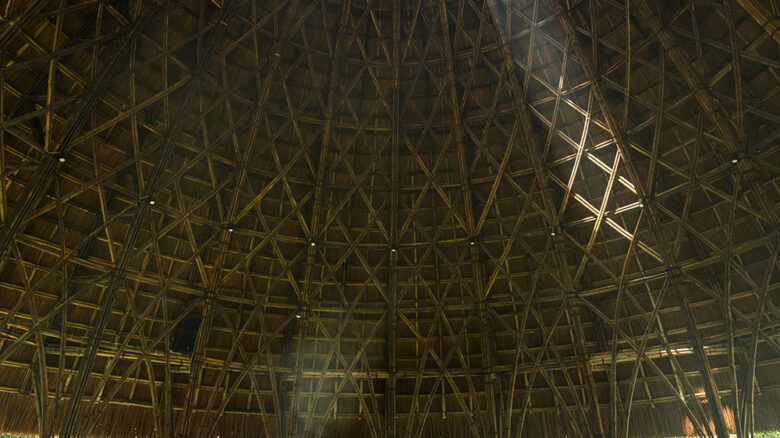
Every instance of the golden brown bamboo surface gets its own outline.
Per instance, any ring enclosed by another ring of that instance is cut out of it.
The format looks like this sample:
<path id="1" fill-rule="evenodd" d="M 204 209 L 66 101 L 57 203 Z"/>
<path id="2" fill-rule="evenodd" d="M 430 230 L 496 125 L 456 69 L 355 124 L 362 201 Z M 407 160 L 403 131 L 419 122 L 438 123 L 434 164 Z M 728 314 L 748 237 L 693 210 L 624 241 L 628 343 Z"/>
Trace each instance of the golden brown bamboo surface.
<path id="1" fill-rule="evenodd" d="M 780 429 L 780 129 L 778 7 L 775 1 L 733 0 L 344 0 L 4 0 L 0 7 L 0 432 L 75 437 L 465 437 L 751 436 L 754 431 Z M 190 354 L 172 349 L 177 327 L 187 317 L 201 320 Z"/>

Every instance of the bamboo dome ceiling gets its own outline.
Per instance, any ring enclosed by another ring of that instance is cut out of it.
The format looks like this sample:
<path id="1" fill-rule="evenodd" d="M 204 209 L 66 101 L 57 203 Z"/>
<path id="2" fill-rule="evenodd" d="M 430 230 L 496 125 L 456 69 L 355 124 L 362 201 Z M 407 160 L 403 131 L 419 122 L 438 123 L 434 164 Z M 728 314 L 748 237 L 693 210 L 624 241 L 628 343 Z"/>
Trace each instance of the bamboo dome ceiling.
<path id="1" fill-rule="evenodd" d="M 345 0 L 7 0 L 0 2 L 0 172 L 0 431 L 62 437 L 452 437 L 751 436 L 752 431 L 780 429 L 780 280 L 779 245 L 780 142 L 780 6 L 773 0 Z"/>

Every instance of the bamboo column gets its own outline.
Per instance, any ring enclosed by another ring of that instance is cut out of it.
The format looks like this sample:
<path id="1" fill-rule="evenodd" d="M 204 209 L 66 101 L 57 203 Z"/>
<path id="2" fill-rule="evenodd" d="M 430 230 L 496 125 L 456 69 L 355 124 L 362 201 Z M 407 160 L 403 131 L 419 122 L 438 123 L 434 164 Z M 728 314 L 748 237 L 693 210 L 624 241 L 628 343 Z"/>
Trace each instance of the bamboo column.
<path id="1" fill-rule="evenodd" d="M 386 323 L 386 350 L 388 375 L 385 396 L 385 438 L 395 438 L 397 433 L 396 416 L 396 365 L 397 361 L 396 352 L 397 302 L 397 268 L 398 246 L 399 170 L 400 124 L 400 67 L 401 62 L 400 51 L 401 40 L 400 3 L 396 1 L 393 5 L 393 46 L 392 50 L 393 66 L 392 103 L 391 176 L 390 237 L 390 260 L 388 285 L 387 289 L 388 299 Z"/>
<path id="2" fill-rule="evenodd" d="M 499 419 L 500 415 L 497 411 L 496 392 L 494 387 L 496 382 L 491 353 L 492 340 L 489 334 L 489 324 L 486 324 L 486 317 L 483 275 L 483 268 L 480 262 L 479 245 L 474 214 L 474 203 L 467 163 L 469 159 L 464 144 L 464 132 L 460 111 L 461 104 L 456 89 L 456 83 L 453 48 L 450 39 L 446 2 L 442 0 L 440 4 L 440 13 L 444 56 L 447 68 L 447 83 L 454 125 L 461 189 L 464 206 L 467 231 L 470 237 L 467 242 L 471 263 L 474 287 L 474 302 L 480 323 L 481 331 L 480 336 L 485 405 L 488 423 L 485 432 L 486 436 L 493 438 L 498 436 Z M 512 146 L 507 145 L 508 150 Z"/>

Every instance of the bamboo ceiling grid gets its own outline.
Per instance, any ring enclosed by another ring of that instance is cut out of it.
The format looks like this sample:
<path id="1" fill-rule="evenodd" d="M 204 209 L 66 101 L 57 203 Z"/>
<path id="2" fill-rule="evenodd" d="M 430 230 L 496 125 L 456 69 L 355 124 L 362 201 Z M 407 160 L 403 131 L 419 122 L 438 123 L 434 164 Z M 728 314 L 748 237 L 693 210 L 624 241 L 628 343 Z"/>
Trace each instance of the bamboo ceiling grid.
<path id="1" fill-rule="evenodd" d="M 757 430 L 780 427 L 780 290 L 778 185 L 780 181 L 780 7 L 775 0 L 345 0 L 1 0 L 0 27 L 0 430 L 63 437 L 363 436 L 380 437 L 644 436 L 682 434 L 749 437 Z M 193 314 L 203 320 L 191 356 L 171 349 L 176 324 Z"/>

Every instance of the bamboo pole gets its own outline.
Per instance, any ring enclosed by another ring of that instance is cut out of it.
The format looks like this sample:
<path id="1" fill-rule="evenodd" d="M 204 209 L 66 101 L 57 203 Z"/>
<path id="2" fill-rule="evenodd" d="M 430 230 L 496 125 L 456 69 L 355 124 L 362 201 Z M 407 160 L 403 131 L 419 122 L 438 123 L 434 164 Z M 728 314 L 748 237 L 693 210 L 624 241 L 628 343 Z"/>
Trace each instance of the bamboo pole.
<path id="1" fill-rule="evenodd" d="M 757 24 L 763 28 L 765 32 L 771 36 L 776 42 L 780 43 L 780 18 L 776 15 L 772 15 L 772 12 L 766 8 L 767 4 L 759 0 L 736 0 L 739 5 L 754 19 Z"/>

